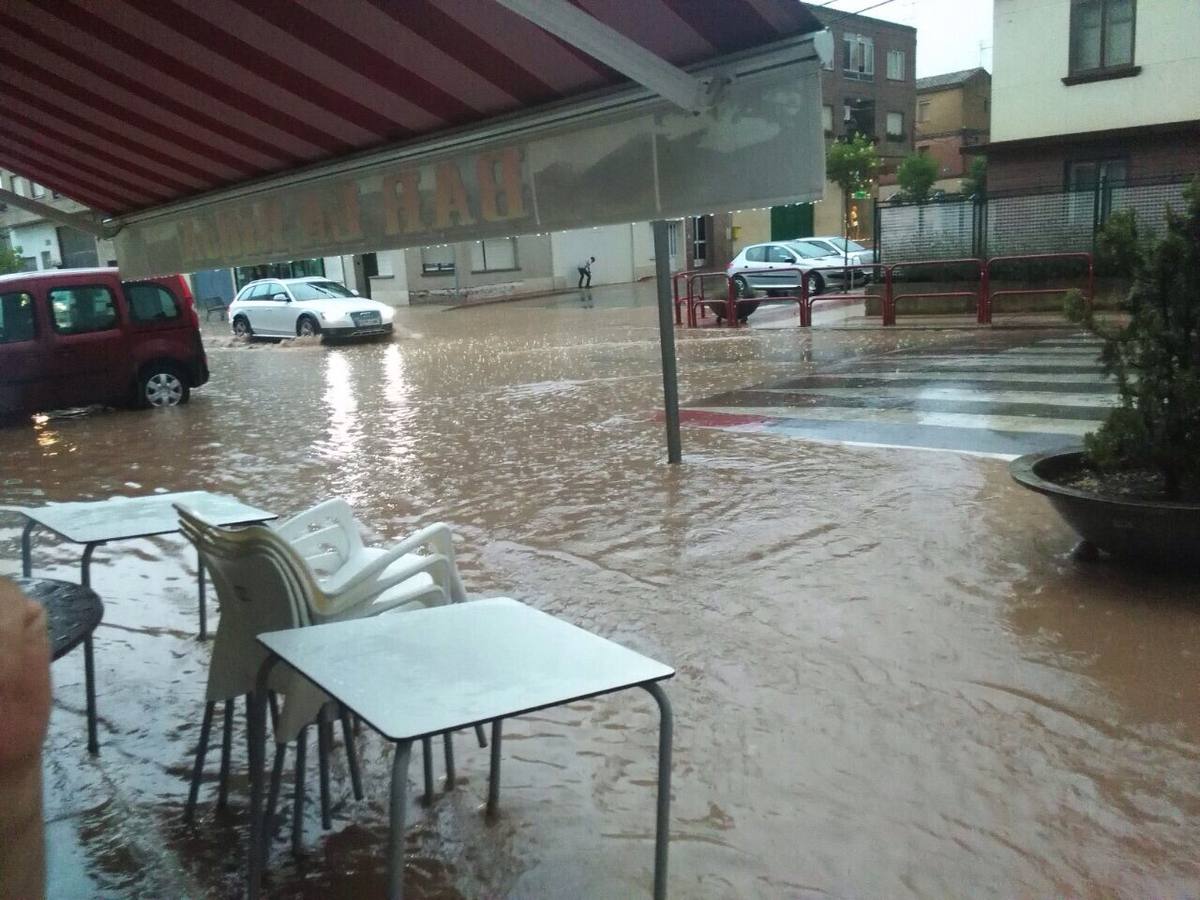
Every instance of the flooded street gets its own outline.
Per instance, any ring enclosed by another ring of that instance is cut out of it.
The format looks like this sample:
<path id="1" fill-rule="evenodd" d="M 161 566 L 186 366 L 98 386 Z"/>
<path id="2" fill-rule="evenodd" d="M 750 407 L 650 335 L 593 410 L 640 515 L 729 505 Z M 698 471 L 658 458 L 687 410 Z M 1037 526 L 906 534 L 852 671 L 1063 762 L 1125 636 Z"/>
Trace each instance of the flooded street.
<path id="1" fill-rule="evenodd" d="M 1200 589 L 1192 582 L 1069 559 L 1072 537 L 1042 498 L 1015 486 L 1001 460 L 925 450 L 854 446 L 737 429 L 684 427 L 684 466 L 666 466 L 656 314 L 647 285 L 463 310 L 401 309 L 403 340 L 357 346 L 240 347 L 208 327 L 212 380 L 184 407 L 146 413 L 106 412 L 0 430 L 0 506 L 183 490 L 221 491 L 284 516 L 340 495 L 383 542 L 441 520 L 457 532 L 460 569 L 472 597 L 509 595 L 674 666 L 675 746 L 670 885 L 674 897 L 1189 897 L 1200 892 Z M 96 551 L 92 580 L 107 609 L 95 637 L 101 756 L 86 754 L 81 653 L 54 663 L 55 705 L 47 751 L 47 820 L 53 896 L 233 896 L 240 892 L 248 789 L 239 719 L 229 810 L 215 811 L 217 749 L 211 749 L 195 827 L 181 819 L 201 716 L 210 646 L 196 641 L 195 555 L 180 537 L 114 543 Z M 623 898 L 650 893 L 658 712 L 645 692 L 627 692 L 507 723 L 500 820 L 483 821 L 488 757 L 467 732 L 456 738 L 461 784 L 409 813 L 410 896 Z M 685 403 L 885 354 L 969 345 L 979 352 L 1004 351 L 1054 332 L 836 328 L 679 332 L 681 396 Z M 305 858 L 293 862 L 281 827 L 273 852 L 268 894 L 281 897 L 376 897 L 384 886 L 390 746 L 363 730 L 365 802 L 353 801 L 339 739 L 334 756 L 334 829 L 321 831 L 311 751 Z M 80 550 L 43 535 L 34 548 L 34 575 L 77 580 Z M 19 571 L 19 520 L 0 517 L 0 572 Z"/>

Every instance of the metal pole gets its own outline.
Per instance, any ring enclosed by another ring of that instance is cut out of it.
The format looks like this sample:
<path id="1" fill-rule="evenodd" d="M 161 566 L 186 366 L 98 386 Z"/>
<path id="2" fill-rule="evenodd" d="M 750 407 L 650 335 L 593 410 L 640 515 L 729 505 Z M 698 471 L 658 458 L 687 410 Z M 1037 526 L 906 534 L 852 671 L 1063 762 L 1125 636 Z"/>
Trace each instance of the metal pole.
<path id="1" fill-rule="evenodd" d="M 655 220 L 652 224 L 656 272 L 664 395 L 664 404 L 669 464 L 681 463 L 681 443 L 678 401 L 678 390 L 672 303 L 672 290 L 669 251 L 668 224 L 665 220 Z"/>

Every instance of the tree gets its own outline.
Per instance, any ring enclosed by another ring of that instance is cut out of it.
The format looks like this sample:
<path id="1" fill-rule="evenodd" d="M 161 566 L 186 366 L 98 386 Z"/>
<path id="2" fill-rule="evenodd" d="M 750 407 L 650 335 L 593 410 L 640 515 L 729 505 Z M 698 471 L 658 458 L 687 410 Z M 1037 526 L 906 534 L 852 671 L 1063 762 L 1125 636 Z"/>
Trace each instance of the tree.
<path id="1" fill-rule="evenodd" d="M 985 156 L 977 155 L 972 157 L 967 176 L 964 178 L 961 190 L 964 195 L 971 198 L 983 199 L 987 192 L 987 161 Z"/>
<path id="2" fill-rule="evenodd" d="M 1125 327 L 1110 330 L 1099 325 L 1077 295 L 1070 314 L 1106 339 L 1101 358 L 1107 372 L 1117 377 L 1120 402 L 1097 431 L 1084 439 L 1090 462 L 1101 472 L 1147 471 L 1158 474 L 1166 498 L 1200 499 L 1200 177 L 1185 192 L 1186 213 L 1181 216 L 1168 209 L 1166 234 L 1136 266 L 1135 283 L 1123 307 L 1129 318 Z"/>
<path id="3" fill-rule="evenodd" d="M 928 198 L 931 189 L 939 174 L 939 167 L 936 160 L 926 154 L 912 153 L 901 163 L 897 171 L 898 182 L 907 199 L 914 202 L 922 202 Z"/>
<path id="4" fill-rule="evenodd" d="M 22 266 L 20 253 L 18 252 L 19 248 L 13 248 L 8 241 L 7 235 L 0 235 L 0 274 L 5 274 L 20 271 Z"/>
<path id="5" fill-rule="evenodd" d="M 841 188 L 843 196 L 843 238 L 848 240 L 850 199 L 854 193 L 868 190 L 880 165 L 880 158 L 873 142 L 861 134 L 856 134 L 848 140 L 834 142 L 829 148 L 826 158 L 826 178 Z M 844 244 L 844 259 L 848 265 L 848 244 Z"/>

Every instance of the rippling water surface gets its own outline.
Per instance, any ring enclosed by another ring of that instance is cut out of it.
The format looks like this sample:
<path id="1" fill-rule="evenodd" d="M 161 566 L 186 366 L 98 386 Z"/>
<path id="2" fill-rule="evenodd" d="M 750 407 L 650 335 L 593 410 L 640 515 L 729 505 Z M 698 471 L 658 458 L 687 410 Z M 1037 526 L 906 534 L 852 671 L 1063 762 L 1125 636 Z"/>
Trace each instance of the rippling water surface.
<path id="1" fill-rule="evenodd" d="M 657 334 L 645 291 L 605 290 L 597 303 L 504 304 L 466 312 L 402 311 L 410 338 L 366 346 L 241 348 L 211 339 L 212 380 L 186 408 L 152 413 L 105 412 L 0 431 L 0 505 L 197 489 L 227 492 L 283 514 L 342 495 L 382 541 L 434 521 L 450 522 L 461 538 L 461 570 L 473 596 L 508 594 L 672 664 L 676 728 L 670 886 L 675 897 L 1195 896 L 1200 890 L 1200 603 L 1194 583 L 1069 561 L 1070 535 L 1038 497 L 1015 488 L 1000 462 L 948 454 L 825 445 L 757 434 L 687 429 L 683 467 L 663 464 Z M 103 755 L 85 754 L 81 655 L 55 663 L 56 700 L 47 760 L 49 839 L 60 895 L 237 896 L 241 874 L 246 780 L 243 752 L 236 752 L 230 809 L 216 812 L 210 780 L 196 828 L 181 824 L 209 651 L 195 640 L 194 557 L 178 537 L 118 543 L 98 550 L 92 576 L 108 610 L 95 638 Z M 409 881 L 414 897 L 625 897 L 650 888 L 657 714 L 647 695 L 629 693 L 522 718 L 507 727 L 501 821 L 484 824 L 487 754 L 459 737 L 460 788 L 411 813 Z M 353 802 L 339 753 L 335 760 L 335 823 L 327 834 L 309 806 L 306 859 L 293 862 L 281 837 L 274 850 L 272 896 L 369 896 L 383 889 L 390 748 L 364 736 L 366 803 Z M 818 369 L 848 357 L 947 340 L 945 333 L 786 330 L 681 335 L 679 354 L 684 399 Z M 78 550 L 43 538 L 36 547 L 36 573 L 73 578 Z M 18 523 L 0 517 L 0 571 L 17 570 Z M 1000 345 L 1026 338 L 999 331 L 978 339 Z"/>

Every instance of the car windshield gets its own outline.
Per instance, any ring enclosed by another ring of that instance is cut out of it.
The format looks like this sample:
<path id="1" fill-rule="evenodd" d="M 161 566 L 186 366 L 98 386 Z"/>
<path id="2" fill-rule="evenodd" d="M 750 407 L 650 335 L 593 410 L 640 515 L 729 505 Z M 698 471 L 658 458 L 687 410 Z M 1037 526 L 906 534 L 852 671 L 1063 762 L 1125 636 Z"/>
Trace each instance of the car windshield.
<path id="1" fill-rule="evenodd" d="M 786 245 L 803 258 L 818 258 L 830 255 L 829 250 L 814 244 L 802 241 L 792 241 Z"/>
<path id="2" fill-rule="evenodd" d="M 289 287 L 294 298 L 298 301 L 336 299 L 358 299 L 354 293 L 342 285 L 332 281 L 322 281 L 320 282 L 306 282 L 292 283 Z"/>
<path id="3" fill-rule="evenodd" d="M 844 239 L 840 237 L 832 237 L 825 240 L 835 246 L 839 252 L 859 252 L 867 250 L 864 246 L 854 241 Z"/>

